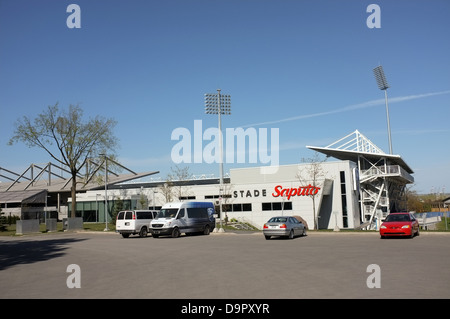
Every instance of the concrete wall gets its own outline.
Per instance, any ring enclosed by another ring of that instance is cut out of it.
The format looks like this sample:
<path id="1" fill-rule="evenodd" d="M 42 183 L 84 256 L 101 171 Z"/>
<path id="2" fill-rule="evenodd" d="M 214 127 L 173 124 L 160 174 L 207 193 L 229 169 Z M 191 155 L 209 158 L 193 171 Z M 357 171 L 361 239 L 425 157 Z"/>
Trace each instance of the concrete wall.
<path id="1" fill-rule="evenodd" d="M 52 231 L 56 231 L 57 229 L 57 219 L 55 218 L 47 218 L 46 221 L 46 230 L 50 232 Z"/>
<path id="2" fill-rule="evenodd" d="M 63 219 L 63 229 L 66 230 L 76 230 L 83 229 L 83 221 L 82 217 L 77 217 L 75 218 L 71 218 Z"/>
<path id="3" fill-rule="evenodd" d="M 16 223 L 16 234 L 19 235 L 30 233 L 39 232 L 39 220 L 37 219 L 32 219 L 30 220 L 18 220 Z"/>

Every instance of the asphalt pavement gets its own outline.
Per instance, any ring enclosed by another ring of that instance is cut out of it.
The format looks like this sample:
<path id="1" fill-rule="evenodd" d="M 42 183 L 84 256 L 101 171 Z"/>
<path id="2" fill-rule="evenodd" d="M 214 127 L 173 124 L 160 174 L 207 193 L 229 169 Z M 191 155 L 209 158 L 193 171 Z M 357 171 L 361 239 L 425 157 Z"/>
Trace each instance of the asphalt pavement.
<path id="1" fill-rule="evenodd" d="M 450 234 L 422 232 L 420 236 L 410 239 L 380 239 L 378 233 L 311 232 L 305 237 L 265 240 L 262 233 L 213 233 L 207 236 L 182 236 L 178 238 L 146 238 L 132 237 L 125 239 L 116 233 L 86 232 L 72 233 L 59 233 L 0 238 L 0 298 L 90 298 L 201 299 L 241 299 L 392 298 L 450 298 L 450 255 L 448 251 L 450 244 Z"/>

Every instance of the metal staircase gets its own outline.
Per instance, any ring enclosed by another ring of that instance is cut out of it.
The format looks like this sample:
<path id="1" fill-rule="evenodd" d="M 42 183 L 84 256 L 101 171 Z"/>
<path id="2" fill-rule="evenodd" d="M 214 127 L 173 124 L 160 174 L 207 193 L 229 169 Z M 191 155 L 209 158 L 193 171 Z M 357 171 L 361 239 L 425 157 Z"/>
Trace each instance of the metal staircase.
<path id="1" fill-rule="evenodd" d="M 357 163 L 358 167 L 358 173 L 356 177 L 359 187 L 361 222 L 360 228 L 371 229 L 377 229 L 381 220 L 392 211 L 400 211 L 406 209 L 406 203 L 404 194 L 406 185 L 415 181 L 411 175 L 412 171 L 399 155 L 386 154 L 371 141 L 357 130 L 323 148 L 313 147 L 308 147 L 330 156 L 343 160 L 350 160 Z"/>

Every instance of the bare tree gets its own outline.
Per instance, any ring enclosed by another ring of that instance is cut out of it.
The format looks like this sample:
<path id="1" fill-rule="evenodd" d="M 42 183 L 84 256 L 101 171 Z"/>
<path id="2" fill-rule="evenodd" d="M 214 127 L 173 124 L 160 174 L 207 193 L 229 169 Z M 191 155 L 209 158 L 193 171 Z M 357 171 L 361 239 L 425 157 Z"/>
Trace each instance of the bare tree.
<path id="1" fill-rule="evenodd" d="M 301 162 L 310 164 L 303 167 L 298 172 L 296 176 L 300 182 L 302 186 L 316 189 L 318 186 L 320 181 L 324 180 L 326 173 L 323 168 L 322 164 L 326 161 L 326 158 L 320 159 L 319 155 L 316 151 L 312 158 L 302 158 Z M 314 225 L 314 229 L 318 229 L 318 218 L 316 215 L 316 209 L 315 200 L 318 193 L 314 191 L 310 191 L 305 194 L 312 199 L 313 213 Z"/>
<path id="2" fill-rule="evenodd" d="M 172 186 L 173 190 L 172 190 L 175 197 L 180 201 L 183 196 L 183 187 L 187 184 L 186 182 L 191 176 L 192 175 L 189 170 L 189 167 L 182 167 L 176 166 L 175 168 L 171 168 L 171 173 L 168 174 L 167 179 L 169 183 L 167 184 Z M 176 187 L 175 185 L 174 181 L 175 183 L 176 181 Z"/>
<path id="3" fill-rule="evenodd" d="M 158 188 L 164 197 L 166 203 L 171 202 L 173 197 L 172 184 L 172 182 L 168 181 L 167 180 L 164 184 L 159 187 Z"/>
<path id="4" fill-rule="evenodd" d="M 7 144 L 12 145 L 19 141 L 24 143 L 30 147 L 37 147 L 43 149 L 57 162 L 68 167 L 70 171 L 72 180 L 71 191 L 72 202 L 71 211 L 71 216 L 75 218 L 76 202 L 76 193 L 77 175 L 85 165 L 89 157 L 95 157 L 99 154 L 114 150 L 117 144 L 117 138 L 111 133 L 117 122 L 112 119 L 104 119 L 98 116 L 86 122 L 82 121 L 83 111 L 79 106 L 70 105 L 67 111 L 59 110 L 58 103 L 53 106 L 50 106 L 40 114 L 33 120 L 26 116 L 18 119 L 15 124 L 15 130 L 14 135 Z"/>
<path id="5" fill-rule="evenodd" d="M 166 182 L 159 187 L 158 188 L 164 197 L 166 202 L 171 202 L 175 198 L 179 201 L 183 196 L 183 186 L 185 186 L 187 180 L 191 177 L 191 173 L 189 171 L 189 167 L 183 167 L 176 166 L 175 168 L 171 167 L 171 171 L 166 178 Z"/>
<path id="6" fill-rule="evenodd" d="M 222 186 L 222 191 L 219 192 L 219 196 L 220 196 L 219 200 L 221 200 L 222 204 L 222 211 L 225 215 L 225 225 L 227 225 L 228 221 L 228 215 L 227 213 L 232 211 L 232 207 L 233 197 L 232 195 L 233 191 L 233 184 L 229 183 L 223 183 Z M 220 206 L 220 201 L 219 204 Z"/>

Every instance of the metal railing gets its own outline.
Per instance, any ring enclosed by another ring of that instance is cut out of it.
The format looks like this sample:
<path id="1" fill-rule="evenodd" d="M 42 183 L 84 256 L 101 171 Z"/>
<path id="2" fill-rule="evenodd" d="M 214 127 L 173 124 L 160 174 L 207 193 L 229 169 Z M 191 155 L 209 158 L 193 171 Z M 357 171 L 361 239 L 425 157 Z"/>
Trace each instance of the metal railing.
<path id="1" fill-rule="evenodd" d="M 423 213 L 416 213 L 414 214 L 420 225 L 423 229 L 434 229 L 436 224 L 440 222 L 441 222 L 442 218 L 447 213 L 437 212 L 427 212 Z"/>
<path id="2" fill-rule="evenodd" d="M 399 176 L 409 181 L 410 182 L 414 182 L 414 178 L 404 169 L 399 165 L 390 165 L 384 166 L 385 165 L 381 166 L 373 167 L 367 170 L 362 170 L 361 173 L 361 181 L 363 181 L 369 179 L 373 177 L 386 176 Z"/>

